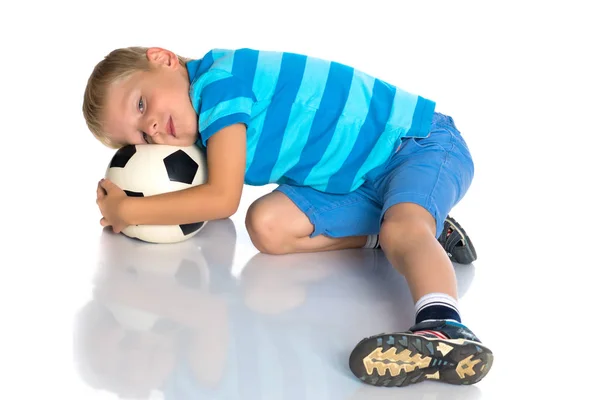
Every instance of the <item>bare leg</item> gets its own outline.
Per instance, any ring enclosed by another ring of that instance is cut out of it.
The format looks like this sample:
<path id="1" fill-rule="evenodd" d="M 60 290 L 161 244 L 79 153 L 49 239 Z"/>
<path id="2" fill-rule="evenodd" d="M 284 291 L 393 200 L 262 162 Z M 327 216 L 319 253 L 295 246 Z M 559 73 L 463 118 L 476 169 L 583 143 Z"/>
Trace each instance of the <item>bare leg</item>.
<path id="1" fill-rule="evenodd" d="M 363 339 L 356 345 L 349 358 L 349 365 L 354 375 L 367 383 L 378 386 L 404 386 L 428 379 L 453 384 L 474 384 L 486 376 L 493 363 L 493 355 L 467 327 L 444 316 L 417 321 L 408 331 L 380 334 Z M 457 285 L 452 263 L 436 238 L 434 220 L 427 210 L 416 204 L 406 203 L 393 206 L 386 213 L 380 234 L 380 243 L 390 263 L 405 276 L 415 303 L 425 295 L 442 293 L 457 299 Z"/>
<path id="2" fill-rule="evenodd" d="M 333 238 L 322 235 L 311 238 L 310 236 L 313 231 L 313 226 L 308 218 L 287 196 L 282 193 L 275 191 L 260 198 L 251 205 L 246 216 L 246 225 L 252 241 L 256 248 L 263 253 L 276 254 L 327 251 L 363 247 L 366 242 L 366 236 L 359 236 L 340 238 Z"/>
<path id="3" fill-rule="evenodd" d="M 457 283 L 454 268 L 447 254 L 440 245 L 435 234 L 435 221 L 431 214 L 419 205 L 408 203 L 394 205 L 387 211 L 381 228 L 380 239 L 381 246 L 391 264 L 406 278 L 414 301 L 429 293 L 445 293 L 457 299 Z"/>

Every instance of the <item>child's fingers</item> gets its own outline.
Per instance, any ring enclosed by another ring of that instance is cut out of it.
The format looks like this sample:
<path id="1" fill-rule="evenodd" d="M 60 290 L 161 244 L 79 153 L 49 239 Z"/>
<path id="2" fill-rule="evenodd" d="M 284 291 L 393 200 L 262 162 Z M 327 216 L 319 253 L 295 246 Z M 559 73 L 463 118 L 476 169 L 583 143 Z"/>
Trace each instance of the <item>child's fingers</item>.
<path id="1" fill-rule="evenodd" d="M 101 189 L 102 187 L 104 191 L 104 193 L 108 194 L 108 192 L 113 190 L 116 186 L 113 182 L 106 178 L 102 179 L 100 182 Z"/>
<path id="2" fill-rule="evenodd" d="M 100 182 L 99 181 L 97 188 L 97 200 L 99 200 L 105 196 L 106 194 L 105 190 L 102 187 Z"/>

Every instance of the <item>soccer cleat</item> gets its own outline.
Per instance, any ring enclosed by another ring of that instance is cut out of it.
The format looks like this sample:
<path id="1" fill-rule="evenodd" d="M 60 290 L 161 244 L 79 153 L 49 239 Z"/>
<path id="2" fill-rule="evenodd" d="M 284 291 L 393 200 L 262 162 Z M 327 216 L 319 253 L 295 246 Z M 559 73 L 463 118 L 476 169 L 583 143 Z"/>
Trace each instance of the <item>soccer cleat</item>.
<path id="1" fill-rule="evenodd" d="M 415 325 L 406 332 L 376 335 L 362 340 L 356 345 L 349 358 L 349 365 L 353 374 L 365 383 L 376 386 L 401 387 L 427 380 L 437 381 L 457 385 L 477 383 L 486 376 L 493 364 L 493 355 L 468 328 L 457 322 L 446 320 L 429 320 Z"/>
<path id="2" fill-rule="evenodd" d="M 452 261 L 462 264 L 467 264 L 471 263 L 477 259 L 477 254 L 472 242 L 465 231 L 457 221 L 448 216 L 445 220 L 442 234 L 438 237 L 438 241 L 442 246 Z"/>

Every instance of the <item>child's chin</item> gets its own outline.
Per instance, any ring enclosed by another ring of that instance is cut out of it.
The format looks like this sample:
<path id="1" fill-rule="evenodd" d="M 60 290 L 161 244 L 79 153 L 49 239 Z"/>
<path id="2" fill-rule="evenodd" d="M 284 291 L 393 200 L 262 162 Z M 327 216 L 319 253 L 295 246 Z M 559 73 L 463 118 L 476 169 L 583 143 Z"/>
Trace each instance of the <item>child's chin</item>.
<path id="1" fill-rule="evenodd" d="M 198 135 L 196 135 L 189 139 L 186 138 L 184 141 L 183 147 L 184 146 L 190 146 L 194 145 L 197 141 L 198 139 Z"/>
<path id="2" fill-rule="evenodd" d="M 194 145 L 196 142 L 199 136 L 197 135 L 188 135 L 190 136 L 181 137 L 176 140 L 172 141 L 178 146 L 185 147 Z"/>

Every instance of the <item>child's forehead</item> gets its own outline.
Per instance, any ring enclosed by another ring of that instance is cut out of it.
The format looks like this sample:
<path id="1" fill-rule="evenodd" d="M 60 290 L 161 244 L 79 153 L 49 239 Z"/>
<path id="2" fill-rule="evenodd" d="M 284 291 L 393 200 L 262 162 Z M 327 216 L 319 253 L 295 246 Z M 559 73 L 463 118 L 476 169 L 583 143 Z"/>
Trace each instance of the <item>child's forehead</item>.
<path id="1" fill-rule="evenodd" d="M 103 121 L 105 126 L 105 130 L 117 141 L 127 140 L 133 121 L 135 114 L 135 99 L 140 92 L 139 83 L 132 77 L 115 80 L 108 88 L 104 111 L 104 116 Z"/>
<path id="2" fill-rule="evenodd" d="M 112 87 L 123 89 L 130 89 L 145 82 L 147 78 L 144 77 L 142 73 L 144 71 L 133 71 L 133 72 L 117 78 L 111 84 Z"/>
<path id="3" fill-rule="evenodd" d="M 160 81 L 161 77 L 160 74 L 149 71 L 137 71 L 120 78 L 112 83 L 112 85 L 119 88 L 120 90 L 130 92 L 137 90 L 140 90 L 158 85 L 160 85 Z"/>
<path id="4" fill-rule="evenodd" d="M 144 93 L 146 89 L 161 85 L 157 80 L 161 80 L 159 74 L 148 71 L 136 71 L 120 77 L 114 80 L 109 86 L 107 93 L 107 97 L 110 102 L 118 103 L 122 106 L 129 106 L 133 98 Z"/>
<path id="5" fill-rule="evenodd" d="M 110 105 L 121 104 L 128 98 L 138 85 L 131 77 L 123 77 L 112 82 L 107 89 L 107 110 L 114 109 Z"/>
<path id="6" fill-rule="evenodd" d="M 139 73 L 135 73 L 118 79 L 117 79 L 110 84 L 107 91 L 107 98 L 110 103 L 117 103 L 121 108 L 130 102 L 132 96 L 141 91 L 148 79 Z"/>

